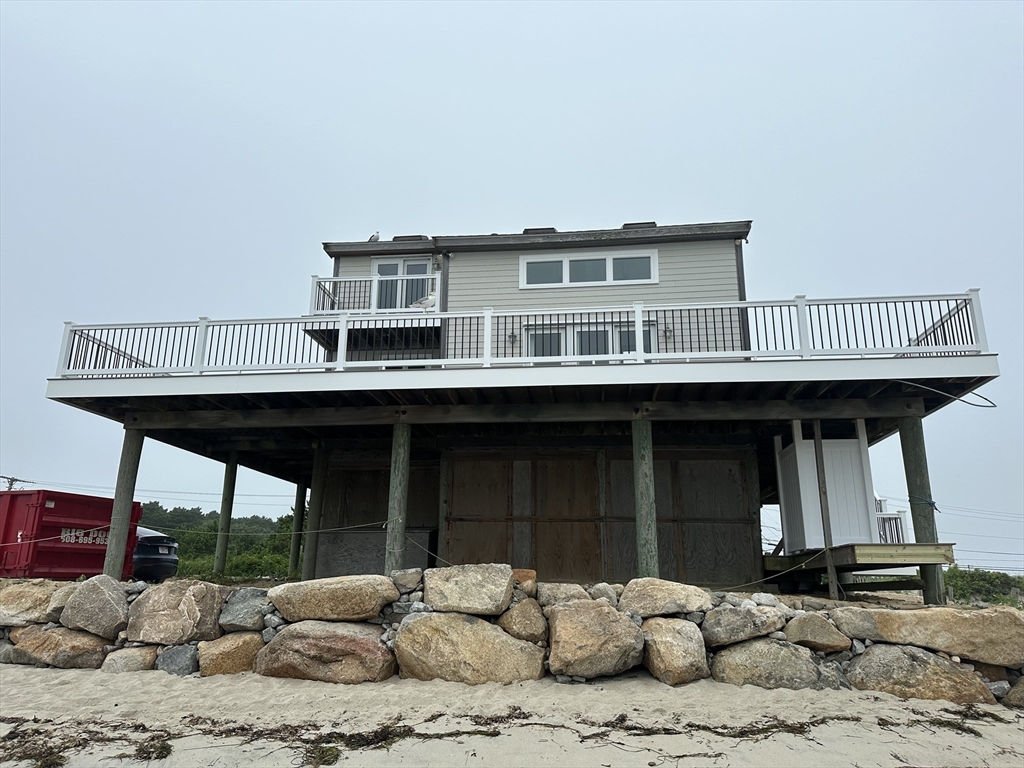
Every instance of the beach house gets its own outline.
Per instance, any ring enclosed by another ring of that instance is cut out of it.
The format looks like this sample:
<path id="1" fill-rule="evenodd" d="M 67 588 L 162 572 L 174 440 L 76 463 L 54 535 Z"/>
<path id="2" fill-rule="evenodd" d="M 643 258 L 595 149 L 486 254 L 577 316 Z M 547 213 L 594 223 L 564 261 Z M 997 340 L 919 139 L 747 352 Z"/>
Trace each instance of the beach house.
<path id="1" fill-rule="evenodd" d="M 826 549 L 838 571 L 899 564 L 921 565 L 929 600 L 941 600 L 941 563 L 951 561 L 951 548 L 936 541 L 921 419 L 999 375 L 996 357 L 987 347 L 978 291 L 940 295 L 747 301 L 743 259 L 751 221 L 675 226 L 640 221 L 612 229 L 564 232 L 542 227 L 515 234 L 395 237 L 389 240 L 324 243 L 332 276 L 313 278 L 309 309 L 292 318 L 66 326 L 57 372 L 46 396 L 117 421 L 125 429 L 111 537 L 114 541 L 130 503 L 143 440 L 148 437 L 226 463 L 221 539 L 226 547 L 236 467 L 241 465 L 296 484 L 297 525 L 306 529 L 301 571 L 306 578 L 446 563 L 501 562 L 536 570 L 542 580 L 621 581 L 643 574 L 706 585 L 738 585 L 824 569 Z M 915 535 L 874 502 L 868 446 L 898 431 L 903 448 Z M 778 503 L 782 509 L 783 538 L 771 557 L 762 555 L 761 506 Z"/>

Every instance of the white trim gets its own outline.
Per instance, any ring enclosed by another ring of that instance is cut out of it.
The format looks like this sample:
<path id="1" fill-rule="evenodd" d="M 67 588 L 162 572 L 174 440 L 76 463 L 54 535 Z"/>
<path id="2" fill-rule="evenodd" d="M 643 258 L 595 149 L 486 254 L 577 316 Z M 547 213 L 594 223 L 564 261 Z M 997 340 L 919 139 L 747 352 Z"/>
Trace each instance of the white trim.
<path id="1" fill-rule="evenodd" d="M 659 280 L 658 261 L 658 249 L 610 251 L 578 251 L 520 255 L 519 272 L 519 289 L 526 290 L 601 287 L 624 285 L 657 284 Z M 613 260 L 617 258 L 641 258 L 650 257 L 651 269 L 651 278 L 636 280 L 613 280 Z M 606 263 L 606 277 L 605 281 L 569 282 L 569 262 L 575 260 L 596 260 L 604 258 Z M 562 283 L 526 284 L 526 264 L 536 262 L 562 262 Z"/>
<path id="2" fill-rule="evenodd" d="M 996 377 L 999 372 L 996 354 L 940 358 L 803 359 L 607 365 L 526 365 L 518 367 L 447 367 L 388 370 L 357 370 L 349 360 L 344 371 L 324 371 L 328 364 L 320 364 L 319 370 L 166 376 L 128 378 L 48 379 L 46 397 L 53 399 L 171 395 L 378 390 L 444 389 L 470 387 L 524 387 L 678 383 L 727 383 L 805 381 L 837 381 L 871 379 L 923 379 L 949 377 Z M 413 361 L 408 364 L 421 366 L 431 361 Z M 478 366 L 481 361 L 465 361 Z M 542 362 L 556 362 L 549 357 Z"/>

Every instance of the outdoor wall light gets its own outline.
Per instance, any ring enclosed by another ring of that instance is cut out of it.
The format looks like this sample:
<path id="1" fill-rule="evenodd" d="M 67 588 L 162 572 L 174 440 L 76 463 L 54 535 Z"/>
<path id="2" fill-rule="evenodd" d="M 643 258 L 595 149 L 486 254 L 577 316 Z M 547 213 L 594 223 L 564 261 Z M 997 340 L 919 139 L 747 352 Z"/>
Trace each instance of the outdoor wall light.
<path id="1" fill-rule="evenodd" d="M 518 339 L 517 334 L 513 331 L 507 335 L 507 339 L 510 344 L 515 345 Z"/>

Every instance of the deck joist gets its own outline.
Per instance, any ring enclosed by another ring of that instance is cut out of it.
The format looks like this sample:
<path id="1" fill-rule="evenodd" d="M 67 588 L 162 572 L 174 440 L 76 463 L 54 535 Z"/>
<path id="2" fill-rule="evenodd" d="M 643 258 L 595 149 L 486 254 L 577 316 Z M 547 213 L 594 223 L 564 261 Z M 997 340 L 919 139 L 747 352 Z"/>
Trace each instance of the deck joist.
<path id="1" fill-rule="evenodd" d="M 952 543 L 873 544 L 850 544 L 833 547 L 832 552 L 836 570 L 843 572 L 871 570 L 927 565 L 951 565 L 955 562 Z M 815 549 L 788 556 L 764 555 L 764 568 L 767 575 L 778 574 L 787 571 L 824 572 L 825 568 L 824 549 Z"/>

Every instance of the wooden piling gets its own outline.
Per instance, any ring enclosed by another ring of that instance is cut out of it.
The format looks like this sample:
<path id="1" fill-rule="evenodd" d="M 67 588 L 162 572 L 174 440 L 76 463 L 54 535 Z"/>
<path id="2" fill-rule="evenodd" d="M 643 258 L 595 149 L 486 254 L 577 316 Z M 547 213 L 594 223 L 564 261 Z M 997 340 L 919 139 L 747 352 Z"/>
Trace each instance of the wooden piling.
<path id="1" fill-rule="evenodd" d="M 918 416 L 907 416 L 899 419 L 899 432 L 911 515 L 916 543 L 938 543 L 937 533 L 924 438 L 922 418 Z M 943 582 L 943 573 L 940 565 L 921 565 L 920 570 L 924 586 L 923 595 L 925 604 L 945 604 L 946 598 Z"/>
<path id="2" fill-rule="evenodd" d="M 135 488 L 145 435 L 144 430 L 125 428 L 115 491 L 104 564 L 104 573 L 117 580 L 121 579 L 123 570 L 125 554 L 131 522 L 131 514 L 134 501 Z"/>
<path id="3" fill-rule="evenodd" d="M 302 558 L 302 580 L 308 580 L 315 578 L 319 535 L 329 469 L 329 448 L 321 442 L 315 446 L 305 545 Z"/>
<path id="4" fill-rule="evenodd" d="M 636 539 L 638 573 L 640 577 L 659 577 L 659 572 L 652 433 L 651 422 L 643 419 L 634 419 L 632 425 L 634 485 L 635 499 Z"/>
<path id="5" fill-rule="evenodd" d="M 288 575 L 290 579 L 297 579 L 301 575 L 300 566 L 300 559 L 302 535 L 305 518 L 306 506 L 307 485 L 304 481 L 296 485 L 296 490 L 290 547 Z"/>
<path id="6" fill-rule="evenodd" d="M 405 538 L 411 437 L 411 428 L 409 424 L 400 422 L 393 425 L 393 438 L 389 490 L 388 515 L 384 575 L 390 575 L 392 571 L 402 569 L 404 565 Z"/>
<path id="7" fill-rule="evenodd" d="M 224 574 L 226 567 L 226 562 L 237 474 L 237 457 L 233 453 L 225 465 L 219 521 L 214 564 L 214 573 L 220 575 Z"/>

